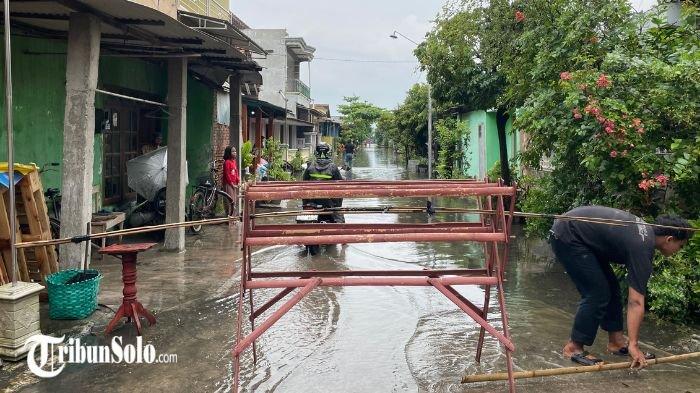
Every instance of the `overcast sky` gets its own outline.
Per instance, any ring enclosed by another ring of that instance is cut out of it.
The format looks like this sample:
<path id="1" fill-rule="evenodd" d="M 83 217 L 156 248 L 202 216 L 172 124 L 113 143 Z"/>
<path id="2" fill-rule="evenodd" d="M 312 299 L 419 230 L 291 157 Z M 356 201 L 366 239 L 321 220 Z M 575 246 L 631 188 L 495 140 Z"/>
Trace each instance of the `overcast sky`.
<path id="1" fill-rule="evenodd" d="M 431 28 L 434 17 L 440 11 L 444 0 L 297 0 L 231 0 L 232 11 L 252 28 L 286 28 L 291 36 L 302 36 L 309 45 L 316 48 L 315 58 L 311 63 L 311 81 L 312 95 L 316 103 L 329 103 L 335 113 L 344 96 L 357 95 L 370 102 L 386 108 L 393 108 L 402 101 L 407 90 L 415 83 L 426 79 L 418 69 L 418 63 L 413 54 L 414 44 L 403 38 L 393 39 L 388 37 L 395 29 L 418 43 Z M 636 9 L 647 8 L 657 0 L 631 0 Z M 305 63 L 302 67 L 302 80 L 308 83 L 308 70 Z M 338 59 L 388 62 L 332 61 L 323 59 Z"/>

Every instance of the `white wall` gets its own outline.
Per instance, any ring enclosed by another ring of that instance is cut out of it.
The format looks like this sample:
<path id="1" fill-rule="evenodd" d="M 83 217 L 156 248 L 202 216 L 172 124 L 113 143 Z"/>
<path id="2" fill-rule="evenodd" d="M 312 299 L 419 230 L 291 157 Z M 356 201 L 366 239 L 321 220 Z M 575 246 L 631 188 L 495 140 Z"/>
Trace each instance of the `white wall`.
<path id="1" fill-rule="evenodd" d="M 279 91 L 285 92 L 286 88 L 288 60 L 285 40 L 288 34 L 285 29 L 248 29 L 243 31 L 248 36 L 265 50 L 270 52 L 266 58 L 260 58 L 256 55 L 254 59 L 263 69 L 261 72 L 263 80 L 259 95 L 260 99 L 281 107 L 285 108 L 285 102 Z M 296 102 L 289 101 L 288 108 L 295 110 Z"/>

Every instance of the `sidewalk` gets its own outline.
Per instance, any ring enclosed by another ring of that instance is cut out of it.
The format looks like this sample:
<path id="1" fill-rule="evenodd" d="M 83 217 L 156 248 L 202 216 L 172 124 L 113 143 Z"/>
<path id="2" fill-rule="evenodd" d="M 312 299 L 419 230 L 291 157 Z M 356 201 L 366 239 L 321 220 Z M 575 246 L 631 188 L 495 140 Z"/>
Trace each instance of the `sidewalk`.
<path id="1" fill-rule="evenodd" d="M 149 328 L 144 319 L 143 344 L 153 344 L 157 353 L 178 354 L 178 364 L 90 365 L 68 364 L 60 375 L 52 379 L 39 379 L 28 370 L 26 361 L 6 362 L 0 370 L 0 389 L 10 392 L 19 391 L 36 391 L 67 392 L 82 391 L 87 384 L 94 391 L 135 391 L 143 391 L 153 389 L 179 391 L 205 388 L 187 378 L 192 372 L 178 373 L 176 369 L 189 368 L 196 362 L 206 370 L 213 370 L 211 382 L 222 381 L 227 373 L 225 367 L 229 359 L 211 356 L 212 353 L 228 354 L 231 348 L 226 344 L 233 341 L 235 309 L 231 295 L 237 298 L 238 266 L 241 255 L 236 229 L 224 225 L 205 228 L 203 235 L 187 237 L 186 252 L 179 254 L 162 252 L 156 247 L 138 256 L 137 298 L 157 318 L 157 323 Z M 86 344 L 109 345 L 113 336 L 122 336 L 125 343 L 135 343 L 136 332 L 132 324 L 119 324 L 109 336 L 105 336 L 104 329 L 121 303 L 122 297 L 121 264 L 117 258 L 106 256 L 100 261 L 94 258 L 90 266 L 104 274 L 98 301 L 102 305 L 87 319 L 75 321 L 60 321 L 48 319 L 48 303 L 41 303 L 41 331 L 46 335 L 80 338 Z M 200 383 L 208 378 L 197 378 Z M 207 390 L 217 390 L 208 385 Z M 222 334 L 226 337 L 210 337 Z"/>

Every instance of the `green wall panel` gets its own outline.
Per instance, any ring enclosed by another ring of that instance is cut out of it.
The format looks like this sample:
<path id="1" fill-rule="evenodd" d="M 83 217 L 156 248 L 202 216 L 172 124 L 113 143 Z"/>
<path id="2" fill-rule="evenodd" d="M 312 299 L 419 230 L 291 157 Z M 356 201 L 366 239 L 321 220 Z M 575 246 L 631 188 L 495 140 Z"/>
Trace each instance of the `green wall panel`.
<path id="1" fill-rule="evenodd" d="M 187 147 L 186 152 L 188 163 L 188 171 L 189 179 L 188 194 L 199 176 L 203 176 L 208 174 L 208 164 L 211 158 L 212 147 L 211 146 L 215 97 L 214 91 L 210 88 L 192 77 L 188 77 L 187 112 Z"/>
<path id="2" fill-rule="evenodd" d="M 64 53 L 67 45 L 62 41 L 12 36 L 13 109 L 14 150 L 16 162 L 25 163 L 33 162 L 40 166 L 49 162 L 61 162 L 63 143 L 63 125 L 65 101 L 65 88 L 66 56 L 59 54 L 35 54 L 39 53 Z M 45 172 L 42 176 L 43 187 L 60 187 L 62 172 L 58 171 Z M 7 161 L 5 113 L 2 109 L 0 116 L 0 138 L 2 144 L 0 161 Z M 3 92 L 0 96 L 0 105 L 5 108 L 4 90 L 5 86 L 3 77 L 0 86 Z M 4 44 L 0 46 L 4 50 Z"/>

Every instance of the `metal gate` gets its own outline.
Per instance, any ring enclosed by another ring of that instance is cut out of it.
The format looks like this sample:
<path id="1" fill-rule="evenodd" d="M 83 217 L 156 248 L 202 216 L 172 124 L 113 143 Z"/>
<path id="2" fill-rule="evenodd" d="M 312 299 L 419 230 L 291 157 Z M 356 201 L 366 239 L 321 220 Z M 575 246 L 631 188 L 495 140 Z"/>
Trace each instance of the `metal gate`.
<path id="1" fill-rule="evenodd" d="M 485 332 L 496 339 L 505 347 L 510 393 L 515 391 L 512 362 L 512 354 L 515 349 L 510 337 L 503 288 L 504 271 L 507 260 L 516 189 L 499 183 L 469 180 L 423 180 L 415 181 L 268 182 L 251 185 L 246 191 L 242 224 L 243 252 L 234 355 L 234 392 L 238 391 L 240 380 L 240 357 L 242 352 L 252 345 L 254 363 L 256 359 L 255 341 L 315 288 L 326 286 L 432 286 L 481 326 L 475 361 L 480 362 Z M 462 269 L 307 271 L 253 271 L 251 249 L 256 246 L 338 244 L 380 242 L 466 242 L 481 242 L 484 248 L 484 263 L 478 269 Z M 260 224 L 256 222 L 255 201 L 294 200 L 305 198 L 373 198 L 377 197 L 427 198 L 436 197 L 475 198 L 478 202 L 480 219 L 476 222 L 404 223 L 388 224 L 364 223 L 286 224 Z M 465 298 L 453 288 L 458 285 L 478 285 L 484 288 L 484 302 L 481 308 Z M 497 329 L 487 320 L 492 287 L 496 290 L 502 321 L 502 331 Z M 258 308 L 254 307 L 253 297 L 255 289 L 275 288 L 281 291 Z M 252 326 L 250 334 L 243 335 L 244 301 L 248 290 L 249 318 Z M 291 293 L 295 293 L 256 327 L 255 321 Z M 506 202 L 510 213 L 506 213 Z"/>

